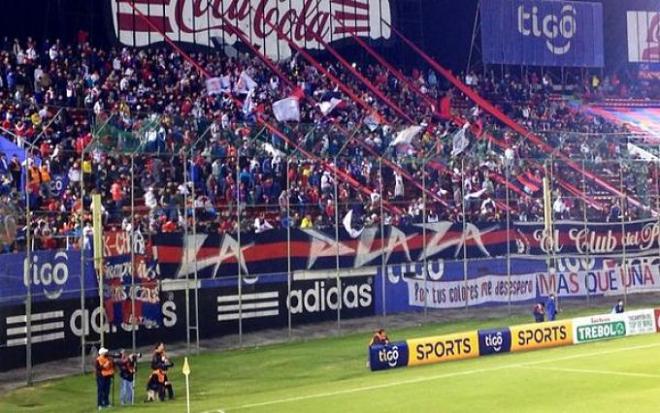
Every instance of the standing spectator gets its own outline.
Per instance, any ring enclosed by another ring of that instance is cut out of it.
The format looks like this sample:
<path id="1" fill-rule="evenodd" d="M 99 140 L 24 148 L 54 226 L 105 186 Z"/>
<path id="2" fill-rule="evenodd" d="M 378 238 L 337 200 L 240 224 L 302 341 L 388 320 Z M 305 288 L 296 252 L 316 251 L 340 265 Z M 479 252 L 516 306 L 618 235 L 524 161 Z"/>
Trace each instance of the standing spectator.
<path id="1" fill-rule="evenodd" d="M 97 405 L 99 409 L 110 407 L 110 402 L 109 400 L 111 384 L 114 373 L 114 364 L 112 360 L 108 355 L 108 349 L 101 347 L 98 352 L 98 356 L 96 360 L 95 366 L 97 382 Z"/>
<path id="2" fill-rule="evenodd" d="M 624 313 L 625 309 L 624 308 L 624 304 L 623 300 L 618 300 L 617 304 L 613 307 L 612 312 L 612 313 L 619 314 Z"/>
<path id="3" fill-rule="evenodd" d="M 536 303 L 533 309 L 533 314 L 534 318 L 537 323 L 541 323 L 545 321 L 545 313 L 544 304 L 542 302 Z"/>
<path id="4" fill-rule="evenodd" d="M 559 312 L 559 310 L 556 303 L 556 298 L 554 294 L 550 294 L 545 304 L 545 312 L 547 315 L 547 321 L 555 321 L 557 313 Z"/>
<path id="5" fill-rule="evenodd" d="M 121 357 L 118 364 L 119 365 L 121 381 L 120 392 L 120 404 L 124 406 L 133 404 L 134 398 L 134 391 L 133 387 L 134 377 L 136 370 L 136 356 L 132 354 L 128 355 L 125 350 L 120 351 Z"/>
<path id="6" fill-rule="evenodd" d="M 16 154 L 13 154 L 9 164 L 9 168 L 12 178 L 13 183 L 15 186 L 16 191 L 21 191 L 21 180 L 22 170 L 21 163 Z"/>

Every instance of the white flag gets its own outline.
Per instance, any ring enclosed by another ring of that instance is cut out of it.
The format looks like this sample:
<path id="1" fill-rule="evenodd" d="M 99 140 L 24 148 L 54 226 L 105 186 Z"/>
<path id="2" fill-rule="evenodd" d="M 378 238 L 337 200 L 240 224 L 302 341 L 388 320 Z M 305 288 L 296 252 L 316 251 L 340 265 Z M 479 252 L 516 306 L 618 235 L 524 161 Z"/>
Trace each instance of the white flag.
<path id="1" fill-rule="evenodd" d="M 273 112 L 277 120 L 281 122 L 288 121 L 300 121 L 300 113 L 299 100 L 296 98 L 290 97 L 278 101 L 273 104 Z"/>
<path id="2" fill-rule="evenodd" d="M 255 107 L 253 99 L 255 93 L 255 89 L 251 89 L 253 90 L 250 90 L 243 104 L 243 112 L 246 116 L 250 116 L 254 111 Z"/>
<path id="3" fill-rule="evenodd" d="M 377 116 L 373 114 L 371 114 L 364 119 L 364 123 L 372 133 L 373 132 L 381 125 Z"/>
<path id="4" fill-rule="evenodd" d="M 467 136 L 466 132 L 466 128 L 461 128 L 453 137 L 453 149 L 451 155 L 456 156 L 460 154 L 469 146 L 470 142 Z"/>
<path id="5" fill-rule="evenodd" d="M 362 233 L 364 229 L 365 228 L 359 229 L 361 230 L 353 229 L 351 225 L 352 221 L 353 210 L 349 209 L 348 213 L 345 216 L 342 221 L 344 228 L 351 238 L 355 239 L 359 237 Z"/>
<path id="6" fill-rule="evenodd" d="M 239 79 L 236 85 L 236 89 L 237 93 L 242 94 L 246 94 L 253 89 L 257 88 L 258 84 L 248 75 L 246 71 L 243 71 L 240 75 Z"/>
<path id="7" fill-rule="evenodd" d="M 416 137 L 420 134 L 424 127 L 418 126 L 412 126 L 403 130 L 398 133 L 395 139 L 389 146 L 396 146 L 404 144 L 409 145 L 413 140 Z"/>
<path id="8" fill-rule="evenodd" d="M 208 95 L 212 95 L 221 94 L 223 93 L 222 81 L 221 78 L 217 77 L 212 77 L 214 78 L 208 78 L 206 81 L 206 86 Z"/>
<path id="9" fill-rule="evenodd" d="M 326 116 L 334 110 L 342 101 L 341 99 L 333 98 L 329 101 L 325 101 L 318 104 L 320 110 L 324 116 Z"/>

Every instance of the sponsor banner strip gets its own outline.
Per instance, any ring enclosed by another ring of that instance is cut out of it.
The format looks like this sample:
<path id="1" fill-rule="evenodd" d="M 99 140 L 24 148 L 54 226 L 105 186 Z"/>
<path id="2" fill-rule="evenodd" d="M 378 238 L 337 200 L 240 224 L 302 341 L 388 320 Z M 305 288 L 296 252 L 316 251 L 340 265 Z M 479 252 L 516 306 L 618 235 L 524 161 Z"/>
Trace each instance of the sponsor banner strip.
<path id="1" fill-rule="evenodd" d="M 247 303 L 231 305 L 222 305 L 218 306 L 218 312 L 225 312 L 236 311 L 241 308 L 244 310 L 249 310 L 265 308 L 276 308 L 280 305 L 278 301 L 270 301 L 266 302 Z"/>
<path id="2" fill-rule="evenodd" d="M 32 326 L 31 329 L 32 333 L 51 330 L 64 329 L 64 322 L 59 322 L 54 322 Z M 27 326 L 22 327 L 16 327 L 7 329 L 7 336 L 19 335 L 23 334 L 27 334 Z"/>
<path id="3" fill-rule="evenodd" d="M 279 310 L 270 310 L 266 311 L 243 312 L 242 314 L 237 313 L 227 314 L 218 314 L 218 321 L 225 321 L 238 320 L 239 318 L 244 319 L 258 318 L 265 317 L 270 317 L 279 315 Z"/>
<path id="4" fill-rule="evenodd" d="M 31 321 L 38 321 L 56 318 L 61 318 L 65 315 L 63 311 L 52 311 L 54 312 L 36 313 L 30 316 Z M 26 315 L 21 315 L 17 316 L 11 316 L 6 318 L 7 325 L 13 324 L 26 323 L 27 319 Z"/>
<path id="5" fill-rule="evenodd" d="M 276 290 L 275 292 L 269 292 L 249 294 L 236 295 L 222 296 L 217 297 L 217 303 L 234 302 L 238 302 L 239 300 L 246 301 L 254 300 L 267 299 L 278 298 L 279 294 Z"/>
<path id="6" fill-rule="evenodd" d="M 64 339 L 66 333 L 62 332 L 54 333 L 43 335 L 35 336 L 31 338 L 31 342 L 34 344 Z M 7 347 L 23 346 L 27 344 L 27 338 L 21 338 L 17 339 L 11 339 L 7 341 Z"/>

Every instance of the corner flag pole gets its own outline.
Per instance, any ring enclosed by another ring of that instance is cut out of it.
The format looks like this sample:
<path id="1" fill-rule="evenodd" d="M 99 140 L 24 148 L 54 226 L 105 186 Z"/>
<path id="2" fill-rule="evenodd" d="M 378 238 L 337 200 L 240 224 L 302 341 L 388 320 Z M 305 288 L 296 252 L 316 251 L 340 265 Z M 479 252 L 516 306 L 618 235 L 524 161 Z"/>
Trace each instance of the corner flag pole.
<path id="1" fill-rule="evenodd" d="M 185 376 L 186 386 L 186 399 L 187 413 L 190 413 L 190 396 L 189 377 L 191 370 L 188 362 L 188 358 L 186 356 L 184 359 L 183 369 L 182 367 L 182 372 Z"/>

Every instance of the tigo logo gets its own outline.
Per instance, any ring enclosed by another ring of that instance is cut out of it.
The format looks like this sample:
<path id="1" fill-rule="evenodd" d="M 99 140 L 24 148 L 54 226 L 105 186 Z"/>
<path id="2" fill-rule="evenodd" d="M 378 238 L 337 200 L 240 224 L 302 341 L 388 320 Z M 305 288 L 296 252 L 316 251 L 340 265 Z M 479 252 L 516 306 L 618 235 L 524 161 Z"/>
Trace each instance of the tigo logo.
<path id="1" fill-rule="evenodd" d="M 511 348 L 511 333 L 509 329 L 481 330 L 478 332 L 479 336 L 479 351 L 480 355 L 486 355 L 509 352 Z"/>
<path id="2" fill-rule="evenodd" d="M 373 371 L 406 366 L 408 363 L 408 346 L 406 342 L 398 342 L 396 343 L 392 343 L 388 345 L 376 345 L 370 347 L 370 366 Z"/>

